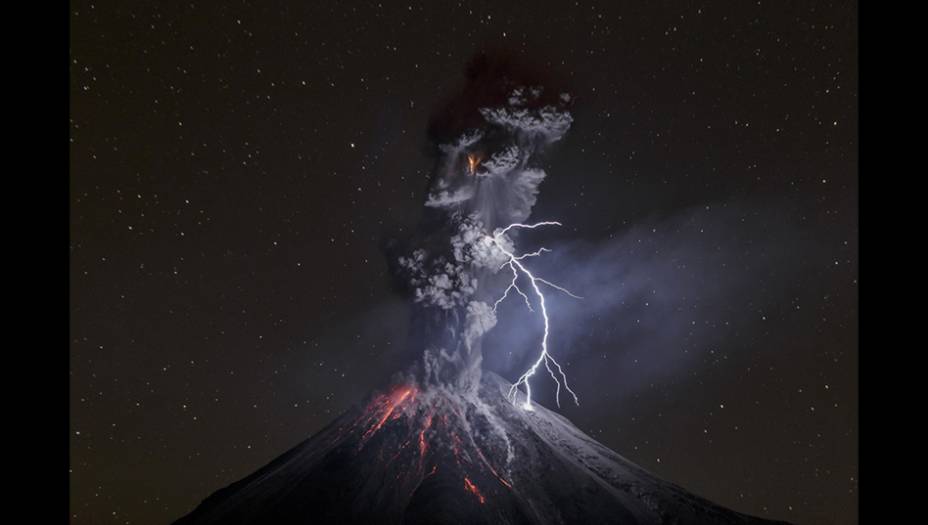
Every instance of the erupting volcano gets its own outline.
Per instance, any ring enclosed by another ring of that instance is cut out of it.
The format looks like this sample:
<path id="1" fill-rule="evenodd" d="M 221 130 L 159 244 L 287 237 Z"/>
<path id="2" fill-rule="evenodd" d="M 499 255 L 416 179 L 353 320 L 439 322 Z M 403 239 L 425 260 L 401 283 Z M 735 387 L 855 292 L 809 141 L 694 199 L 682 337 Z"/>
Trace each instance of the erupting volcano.
<path id="1" fill-rule="evenodd" d="M 771 523 L 727 510 L 657 478 L 590 438 L 562 417 L 536 404 L 531 412 L 507 399 L 511 384 L 494 374 L 483 372 L 478 390 L 466 395 L 452 387 L 435 385 L 423 389 L 411 384 L 398 384 L 386 392 L 374 396 L 362 407 L 345 414 L 328 427 L 248 477 L 212 495 L 178 524 L 223 523 L 279 523 L 532 524 L 547 523 L 730 524 Z"/>
<path id="2" fill-rule="evenodd" d="M 437 159 L 426 204 L 427 214 L 413 247 L 393 260 L 397 275 L 414 304 L 409 350 L 417 356 L 412 365 L 396 374 L 390 386 L 255 473 L 212 495 L 177 524 L 234 523 L 391 523 L 424 524 L 711 523 L 726 524 L 766 522 L 718 506 L 654 476 L 587 436 L 564 418 L 533 401 L 532 390 L 552 385 L 558 406 L 564 394 L 577 404 L 583 394 L 568 384 L 569 371 L 558 359 L 558 348 L 549 348 L 548 335 L 557 329 L 557 316 L 546 307 L 546 294 L 565 294 L 581 302 L 566 283 L 556 283 L 532 269 L 532 259 L 543 256 L 547 249 L 519 250 L 515 237 L 522 231 L 561 226 L 552 220 L 527 223 L 545 172 L 537 165 L 539 153 L 565 135 L 572 124 L 570 95 L 508 65 L 479 59 L 471 66 L 467 88 L 433 122 Z M 530 365 L 512 383 L 482 368 L 482 337 L 507 320 L 496 317 L 502 300 L 518 300 L 544 324 L 533 347 L 517 349 Z"/>

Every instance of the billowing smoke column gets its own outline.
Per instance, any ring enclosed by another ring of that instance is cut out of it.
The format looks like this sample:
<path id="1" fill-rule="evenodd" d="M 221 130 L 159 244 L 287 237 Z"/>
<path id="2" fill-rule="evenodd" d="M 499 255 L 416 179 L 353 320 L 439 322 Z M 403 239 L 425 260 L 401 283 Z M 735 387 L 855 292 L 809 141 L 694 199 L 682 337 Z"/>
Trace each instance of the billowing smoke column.
<path id="1" fill-rule="evenodd" d="M 568 385 L 565 372 L 548 350 L 549 321 L 543 288 L 570 294 L 567 290 L 533 274 L 525 261 L 548 250 L 519 254 L 513 240 L 520 229 L 560 225 L 552 221 L 526 225 L 546 172 L 536 165 L 538 156 L 551 144 L 561 139 L 571 127 L 570 96 L 507 64 L 479 58 L 470 66 L 468 87 L 434 120 L 431 132 L 436 141 L 436 161 L 426 202 L 430 224 L 427 234 L 417 240 L 417 247 L 398 259 L 398 265 L 409 286 L 416 306 L 413 325 L 417 331 L 415 340 L 425 343 L 425 354 L 419 366 L 419 380 L 427 384 L 438 384 L 472 392 L 480 382 L 481 338 L 497 324 L 497 305 L 512 293 L 519 294 L 529 309 L 542 317 L 544 328 L 535 361 L 513 386 L 509 398 L 515 402 L 520 385 L 525 389 L 524 409 L 532 409 L 530 380 L 542 364 L 556 383 L 558 405 L 562 388 L 578 399 Z"/>

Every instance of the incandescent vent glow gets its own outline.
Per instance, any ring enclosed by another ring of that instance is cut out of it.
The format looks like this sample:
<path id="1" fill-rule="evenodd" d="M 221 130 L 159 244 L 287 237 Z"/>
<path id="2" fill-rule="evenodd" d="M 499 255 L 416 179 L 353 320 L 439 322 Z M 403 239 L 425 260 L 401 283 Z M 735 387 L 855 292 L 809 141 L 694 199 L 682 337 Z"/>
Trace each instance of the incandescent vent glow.
<path id="1" fill-rule="evenodd" d="M 499 269 L 508 266 L 512 272 L 513 278 L 503 295 L 494 303 L 493 310 L 495 314 L 499 304 L 509 296 L 511 290 L 522 296 L 528 309 L 534 313 L 529 297 L 518 285 L 518 280 L 521 275 L 528 279 L 533 293 L 537 298 L 544 324 L 544 331 L 541 344 L 541 352 L 538 358 L 533 364 L 511 387 L 508 395 L 511 402 L 515 402 L 519 385 L 524 385 L 526 398 L 523 409 L 532 410 L 530 378 L 534 375 L 542 362 L 557 385 L 556 402 L 560 408 L 559 396 L 562 385 L 571 395 L 578 406 L 579 400 L 575 392 L 569 387 L 566 376 L 561 366 L 548 351 L 547 343 L 549 332 L 549 320 L 544 295 L 539 287 L 539 282 L 577 299 L 581 298 L 564 288 L 532 274 L 521 261 L 527 258 L 538 256 L 550 250 L 542 248 L 534 252 L 517 255 L 507 249 L 504 235 L 510 230 L 516 228 L 533 229 L 543 226 L 561 226 L 559 222 L 547 221 L 533 224 L 525 224 L 515 223 L 497 231 L 490 238 L 492 243 L 504 253 L 508 259 Z M 556 374 L 552 365 L 558 370 Z"/>
<path id="2" fill-rule="evenodd" d="M 476 154 L 468 154 L 467 156 L 468 170 L 469 175 L 475 175 L 478 167 L 482 159 Z"/>

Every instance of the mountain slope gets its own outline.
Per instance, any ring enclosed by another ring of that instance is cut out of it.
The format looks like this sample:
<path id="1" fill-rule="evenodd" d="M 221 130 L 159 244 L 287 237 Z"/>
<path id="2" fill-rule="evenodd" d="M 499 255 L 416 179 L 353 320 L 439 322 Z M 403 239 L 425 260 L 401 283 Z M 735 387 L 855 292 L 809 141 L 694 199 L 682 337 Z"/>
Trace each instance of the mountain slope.
<path id="1" fill-rule="evenodd" d="M 441 386 L 421 387 L 412 383 L 396 385 L 386 393 L 373 396 L 365 406 L 347 412 L 322 431 L 298 445 L 253 474 L 211 495 L 176 525 L 265 523 L 516 524 L 620 523 L 625 524 L 751 524 L 772 523 L 727 510 L 654 476 L 589 437 L 561 416 L 536 404 L 532 412 L 521 409 L 506 398 L 510 385 L 495 374 L 484 372 L 478 389 L 469 393 Z"/>

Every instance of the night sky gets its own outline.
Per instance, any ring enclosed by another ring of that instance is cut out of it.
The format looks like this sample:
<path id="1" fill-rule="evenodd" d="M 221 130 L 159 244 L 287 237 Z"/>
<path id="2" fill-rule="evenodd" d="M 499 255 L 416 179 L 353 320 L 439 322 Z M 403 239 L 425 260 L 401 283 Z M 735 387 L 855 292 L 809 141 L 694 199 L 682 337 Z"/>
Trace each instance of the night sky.
<path id="1" fill-rule="evenodd" d="M 814 2 L 481 2 L 97 3 L 75 1 L 70 7 L 70 522 L 162 524 L 182 516 L 212 492 L 250 473 L 320 429 L 416 355 L 407 343 L 408 308 L 393 286 L 383 246 L 414 231 L 420 222 L 430 168 L 428 123 L 442 104 L 461 90 L 467 64 L 480 51 L 507 55 L 562 77 L 574 97 L 573 128 L 543 159 L 547 173 L 532 219 L 561 221 L 565 227 L 525 237 L 553 249 L 538 271 L 589 299 L 553 301 L 551 350 L 565 366 L 582 404 L 561 409 L 580 429 L 664 479 L 737 511 L 799 523 L 857 523 L 858 435 L 857 6 Z M 509 303 L 485 345 L 486 366 L 513 381 L 524 368 L 518 349 L 531 323 Z M 538 389 L 540 402 L 554 407 L 548 387 Z"/>

